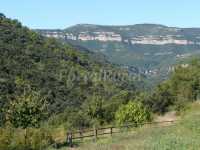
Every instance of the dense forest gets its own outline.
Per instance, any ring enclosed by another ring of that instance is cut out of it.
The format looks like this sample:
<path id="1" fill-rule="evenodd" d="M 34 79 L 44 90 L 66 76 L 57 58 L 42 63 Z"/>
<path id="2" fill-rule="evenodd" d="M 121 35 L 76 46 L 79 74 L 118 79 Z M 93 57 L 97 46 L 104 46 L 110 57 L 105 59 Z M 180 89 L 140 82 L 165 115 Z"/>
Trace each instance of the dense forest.
<path id="1" fill-rule="evenodd" d="M 153 117 L 154 113 L 162 114 L 170 110 L 176 110 L 179 112 L 185 109 L 188 103 L 195 101 L 199 98 L 200 85 L 200 61 L 197 59 L 193 60 L 185 67 L 178 65 L 169 80 L 159 84 L 152 92 L 145 92 L 141 89 L 137 88 L 138 81 L 124 70 L 104 60 L 93 53 L 85 51 L 81 51 L 69 45 L 63 44 L 52 38 L 46 38 L 22 26 L 20 22 L 7 18 L 2 14 L 0 14 L 0 109 L 0 149 L 9 150 L 17 149 L 24 150 L 31 149 L 36 150 L 38 145 L 44 149 L 50 144 L 55 141 L 48 130 L 63 126 L 68 130 L 111 124 L 123 124 L 129 122 L 139 123 L 145 121 L 150 121 Z M 19 136 L 25 133 L 25 142 L 20 141 Z M 27 132 L 29 130 L 29 137 Z"/>
<path id="2" fill-rule="evenodd" d="M 43 98 L 47 104 L 47 110 L 49 115 L 61 113 L 65 110 L 71 110 L 75 111 L 75 108 L 79 110 L 83 105 L 90 105 L 85 103 L 89 103 L 98 99 L 101 101 L 105 101 L 105 103 L 109 103 L 109 99 L 112 99 L 122 93 L 122 96 L 128 97 L 134 95 L 135 89 L 134 85 L 128 79 L 128 73 L 107 63 L 92 59 L 93 55 L 85 52 L 81 52 L 72 48 L 68 45 L 64 45 L 53 39 L 47 39 L 31 31 L 27 28 L 22 26 L 17 20 L 11 20 L 4 17 L 6 16 L 1 15 L 0 30 L 1 37 L 0 42 L 1 56 L 0 54 L 1 68 L 1 88 L 1 108 L 7 109 L 10 102 L 15 101 L 16 98 L 25 94 L 38 93 Z M 4 113 L 1 113 L 1 124 L 5 121 Z"/>

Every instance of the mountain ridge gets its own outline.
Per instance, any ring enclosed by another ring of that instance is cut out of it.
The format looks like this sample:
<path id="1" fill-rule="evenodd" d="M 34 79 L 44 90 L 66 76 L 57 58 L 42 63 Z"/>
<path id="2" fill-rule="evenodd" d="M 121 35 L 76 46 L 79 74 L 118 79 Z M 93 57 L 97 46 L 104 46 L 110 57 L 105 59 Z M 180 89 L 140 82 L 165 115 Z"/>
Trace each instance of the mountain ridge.
<path id="1" fill-rule="evenodd" d="M 187 29 L 200 29 L 200 27 L 196 26 L 189 26 L 185 27 L 168 25 L 163 24 L 159 23 L 154 23 L 144 22 L 144 23 L 128 24 L 103 24 L 87 23 L 79 23 L 71 25 L 61 28 L 33 28 L 33 30 L 39 30 L 37 29 L 42 30 L 64 30 L 72 27 L 79 26 L 93 26 L 108 27 L 125 27 L 145 25 L 149 25 L 158 26 L 172 28 Z"/>
<path id="2" fill-rule="evenodd" d="M 79 24 L 63 29 L 37 29 L 35 30 L 39 32 L 46 36 L 52 32 L 56 35 L 48 35 L 50 36 L 71 39 L 65 35 L 68 33 L 74 34 L 74 36 L 77 36 L 81 33 L 84 33 L 89 35 L 93 32 L 113 32 L 120 35 L 122 39 L 121 41 L 123 41 L 124 37 L 126 39 L 135 37 L 139 36 L 152 35 L 152 36 L 167 35 L 175 36 L 178 34 L 179 37 L 185 38 L 188 40 L 190 36 L 200 35 L 200 28 L 187 28 L 171 27 L 159 24 L 155 24 L 145 23 L 144 24 L 126 25 L 107 25 L 87 24 Z M 76 38 L 75 40 L 82 40 L 81 38 L 77 37 Z M 200 42 L 199 36 L 196 40 Z M 92 39 L 87 39 L 90 40 L 94 40 Z"/>
<path id="3" fill-rule="evenodd" d="M 158 76 L 158 78 L 165 78 L 169 74 L 170 70 L 169 68 L 173 67 L 178 61 L 182 60 L 191 56 L 200 54 L 200 28 L 189 28 L 169 27 L 164 25 L 156 24 L 150 24 L 147 23 L 143 24 L 129 25 L 121 26 L 84 24 L 80 24 L 61 30 L 35 30 L 45 36 L 49 37 L 53 37 L 62 41 L 62 42 L 69 43 L 82 46 L 94 52 L 102 53 L 108 58 L 110 62 L 124 66 L 131 67 L 136 67 L 140 69 L 145 74 L 149 76 Z"/>

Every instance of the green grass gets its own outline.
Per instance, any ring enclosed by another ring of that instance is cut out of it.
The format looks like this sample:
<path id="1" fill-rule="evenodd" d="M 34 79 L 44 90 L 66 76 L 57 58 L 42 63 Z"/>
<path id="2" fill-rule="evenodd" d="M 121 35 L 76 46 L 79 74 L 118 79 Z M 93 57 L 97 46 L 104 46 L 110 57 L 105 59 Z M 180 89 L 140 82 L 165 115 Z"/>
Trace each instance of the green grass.
<path id="1" fill-rule="evenodd" d="M 128 132 L 113 135 L 113 137 L 108 137 L 100 139 L 95 143 L 90 141 L 86 141 L 74 149 L 81 150 L 199 150 L 200 148 L 200 104 L 194 104 L 192 105 L 191 105 L 190 109 L 182 115 L 182 119 L 175 124 L 171 126 L 150 126 L 142 127 L 138 129 L 137 129 L 133 132 Z M 65 150 L 68 148 L 62 148 L 64 149 L 59 149 L 61 150 Z"/>

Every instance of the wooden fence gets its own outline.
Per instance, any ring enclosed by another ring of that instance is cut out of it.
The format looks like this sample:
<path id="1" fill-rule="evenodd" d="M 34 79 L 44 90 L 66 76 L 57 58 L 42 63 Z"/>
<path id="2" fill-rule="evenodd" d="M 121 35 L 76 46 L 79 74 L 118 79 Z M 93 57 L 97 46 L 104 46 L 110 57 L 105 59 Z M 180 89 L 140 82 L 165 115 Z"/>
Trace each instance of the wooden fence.
<path id="1" fill-rule="evenodd" d="M 145 125 L 161 125 L 161 124 L 169 126 L 170 125 L 176 121 L 178 120 L 168 120 L 170 121 L 153 122 L 137 123 L 131 123 L 120 126 L 112 126 L 97 128 L 94 127 L 93 129 L 81 129 L 74 132 L 68 132 L 66 136 L 67 137 L 66 140 L 67 145 L 72 146 L 74 141 L 77 140 L 82 140 L 86 138 L 90 138 L 94 139 L 95 142 L 96 140 L 104 135 L 111 135 L 115 133 L 119 133 L 124 131 L 124 129 L 129 129 L 140 126 Z"/>

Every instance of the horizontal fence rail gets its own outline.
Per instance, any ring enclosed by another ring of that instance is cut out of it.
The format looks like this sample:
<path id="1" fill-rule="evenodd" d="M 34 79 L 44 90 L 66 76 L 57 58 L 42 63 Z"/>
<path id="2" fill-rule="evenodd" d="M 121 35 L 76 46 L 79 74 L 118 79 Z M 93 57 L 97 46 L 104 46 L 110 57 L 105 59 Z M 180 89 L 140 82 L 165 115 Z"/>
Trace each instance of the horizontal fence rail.
<path id="1" fill-rule="evenodd" d="M 96 139 L 104 135 L 111 135 L 117 133 L 123 132 L 123 129 L 129 129 L 131 128 L 140 126 L 145 125 L 155 125 L 164 124 L 168 126 L 178 120 L 170 120 L 168 121 L 161 121 L 153 122 L 135 123 L 129 123 L 124 125 L 118 126 L 111 126 L 96 128 L 95 127 L 92 129 L 82 129 L 72 132 L 67 132 L 67 136 L 66 141 L 69 146 L 72 146 L 75 139 L 76 140 L 83 140 L 85 138 L 90 138 L 94 139 L 94 141 L 98 140 Z"/>

